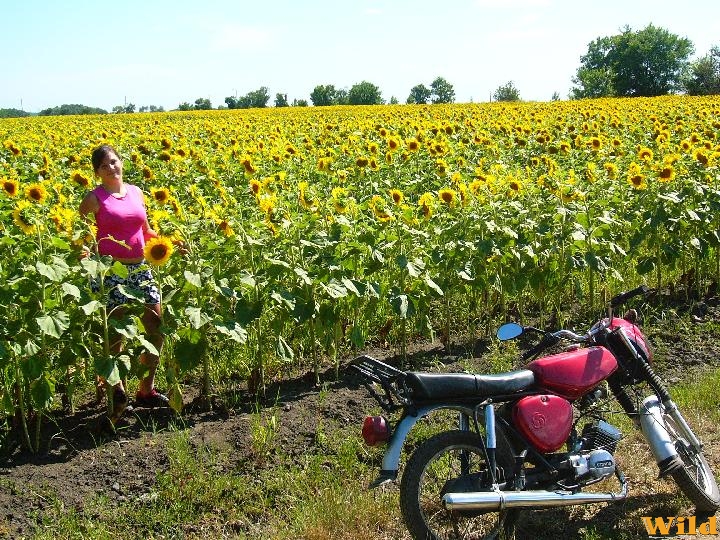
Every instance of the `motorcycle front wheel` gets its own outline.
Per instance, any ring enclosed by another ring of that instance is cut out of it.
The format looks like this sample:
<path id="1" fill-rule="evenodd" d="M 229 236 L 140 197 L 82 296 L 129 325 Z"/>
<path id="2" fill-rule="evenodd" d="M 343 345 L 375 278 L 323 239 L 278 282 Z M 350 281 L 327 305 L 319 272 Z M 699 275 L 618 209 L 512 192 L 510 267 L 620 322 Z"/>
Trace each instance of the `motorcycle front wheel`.
<path id="1" fill-rule="evenodd" d="M 496 539 L 511 537 L 518 510 L 509 510 L 494 512 L 469 512 L 449 511 L 443 506 L 442 498 L 445 493 L 452 492 L 489 490 L 491 483 L 482 440 L 477 433 L 465 431 L 446 431 L 433 436 L 419 446 L 409 460 L 403 473 L 400 489 L 400 505 L 404 521 L 413 538 L 425 540 Z M 498 468 L 510 471 L 513 463 L 508 463 L 508 456 L 498 454 Z"/>
<path id="2" fill-rule="evenodd" d="M 684 465 L 671 473 L 676 483 L 687 497 L 695 504 L 698 511 L 709 512 L 715 512 L 720 506 L 720 493 L 713 473 L 701 451 L 689 443 L 682 435 L 682 431 L 670 415 L 663 413 L 665 427 L 678 453 L 678 456 Z"/>

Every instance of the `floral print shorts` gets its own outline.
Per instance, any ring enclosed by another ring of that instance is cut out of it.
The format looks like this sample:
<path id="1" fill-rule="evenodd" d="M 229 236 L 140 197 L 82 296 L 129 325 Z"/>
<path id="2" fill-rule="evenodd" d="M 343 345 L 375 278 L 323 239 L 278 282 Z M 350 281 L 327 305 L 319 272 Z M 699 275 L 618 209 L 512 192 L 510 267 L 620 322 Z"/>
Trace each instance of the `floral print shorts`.
<path id="1" fill-rule="evenodd" d="M 129 303 L 133 300 L 123 293 L 118 286 L 121 285 L 129 292 L 134 292 L 144 297 L 144 301 L 146 305 L 150 305 L 159 304 L 161 300 L 160 291 L 150 269 L 146 263 L 127 264 L 123 265 L 128 269 L 128 274 L 126 278 L 113 274 L 106 275 L 104 279 L 103 284 L 108 296 L 108 301 L 107 306 L 109 310 L 121 305 Z M 93 292 L 98 292 L 100 289 L 98 281 L 93 279 L 91 286 Z"/>

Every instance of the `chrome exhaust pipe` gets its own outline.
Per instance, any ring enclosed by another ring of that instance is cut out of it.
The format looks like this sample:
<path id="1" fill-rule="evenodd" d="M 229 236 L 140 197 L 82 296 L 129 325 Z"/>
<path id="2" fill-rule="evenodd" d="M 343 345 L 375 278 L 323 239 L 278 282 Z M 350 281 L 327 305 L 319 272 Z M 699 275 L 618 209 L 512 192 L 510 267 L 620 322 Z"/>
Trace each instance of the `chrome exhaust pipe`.
<path id="1" fill-rule="evenodd" d="M 573 493 L 561 491 L 534 490 L 528 491 L 501 491 L 454 493 L 448 493 L 443 496 L 443 503 L 448 510 L 497 511 L 505 509 L 530 507 L 539 508 L 547 508 L 620 501 L 627 497 L 628 488 L 624 476 L 620 475 L 618 477 L 621 483 L 621 491 L 617 493 Z"/>

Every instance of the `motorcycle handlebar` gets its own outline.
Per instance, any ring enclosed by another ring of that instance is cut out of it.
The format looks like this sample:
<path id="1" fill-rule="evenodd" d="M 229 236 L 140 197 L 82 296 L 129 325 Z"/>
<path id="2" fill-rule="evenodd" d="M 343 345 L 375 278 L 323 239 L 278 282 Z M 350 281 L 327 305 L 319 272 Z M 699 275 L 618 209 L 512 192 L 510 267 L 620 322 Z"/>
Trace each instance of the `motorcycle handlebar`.
<path id="1" fill-rule="evenodd" d="M 617 307 L 625 303 L 629 299 L 639 295 L 643 295 L 648 293 L 650 289 L 645 285 L 641 285 L 629 291 L 623 292 L 617 295 L 610 300 L 610 306 L 613 308 Z"/>

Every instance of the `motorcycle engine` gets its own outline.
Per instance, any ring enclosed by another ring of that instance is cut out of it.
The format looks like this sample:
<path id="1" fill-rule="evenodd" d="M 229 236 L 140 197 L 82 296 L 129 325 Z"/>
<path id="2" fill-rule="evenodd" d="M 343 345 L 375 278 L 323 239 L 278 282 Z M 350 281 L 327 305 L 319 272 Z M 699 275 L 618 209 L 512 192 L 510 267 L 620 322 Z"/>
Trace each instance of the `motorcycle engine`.
<path id="1" fill-rule="evenodd" d="M 590 424 L 585 425 L 580 440 L 579 453 L 571 453 L 566 464 L 570 466 L 576 480 L 582 484 L 591 483 L 614 474 L 615 470 L 615 461 L 613 455 L 618 442 L 621 438 L 621 432 L 601 419 Z"/>

